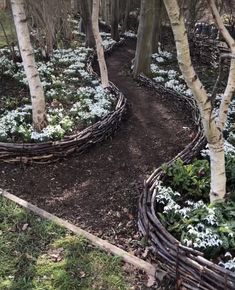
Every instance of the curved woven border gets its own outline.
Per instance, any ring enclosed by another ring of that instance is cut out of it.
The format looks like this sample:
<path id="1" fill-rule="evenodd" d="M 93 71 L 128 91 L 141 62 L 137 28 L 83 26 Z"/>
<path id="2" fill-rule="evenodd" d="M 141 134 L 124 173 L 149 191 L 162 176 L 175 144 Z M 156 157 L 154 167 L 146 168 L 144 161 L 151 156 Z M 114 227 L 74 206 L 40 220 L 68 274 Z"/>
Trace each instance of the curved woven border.
<path id="1" fill-rule="evenodd" d="M 211 262 L 204 258 L 202 253 L 193 249 L 183 245 L 168 232 L 158 219 L 155 209 L 155 202 L 157 193 L 156 186 L 164 176 L 162 169 L 158 167 L 145 182 L 145 189 L 141 196 L 139 203 L 139 217 L 138 222 L 139 228 L 143 235 L 147 238 L 151 245 L 152 252 L 154 259 L 158 259 L 159 261 L 163 262 L 163 266 L 168 272 L 171 277 L 176 279 L 179 284 L 187 289 L 218 290 L 235 289 L 235 273 L 225 269 Z M 167 164 L 171 165 L 177 158 L 181 158 L 185 163 L 189 163 L 199 152 L 203 148 L 206 143 L 200 123 L 200 116 L 195 101 L 191 98 L 183 96 L 168 89 L 141 75 L 139 80 L 143 83 L 157 90 L 158 92 L 171 95 L 172 99 L 177 98 L 177 101 L 184 102 L 187 107 L 191 110 L 193 119 L 198 128 L 197 134 L 193 141 L 181 152 Z"/>
<path id="2" fill-rule="evenodd" d="M 65 157 L 75 152 L 80 154 L 85 151 L 89 147 L 106 139 L 116 131 L 122 119 L 126 109 L 127 101 L 123 94 L 118 89 L 114 84 L 110 82 L 110 91 L 115 94 L 117 101 L 114 111 L 108 114 L 102 119 L 78 133 L 73 135 L 65 136 L 63 140 L 57 141 L 51 141 L 40 143 L 12 143 L 0 142 L 0 161 L 11 163 L 23 162 L 24 163 L 48 163 Z M 87 69 L 91 74 L 96 74 L 92 68 L 92 63 L 96 55 L 92 54 L 88 60 Z M 105 54 L 109 54 L 118 47 L 123 44 L 124 39 L 118 43 L 115 43 L 105 51 Z"/>

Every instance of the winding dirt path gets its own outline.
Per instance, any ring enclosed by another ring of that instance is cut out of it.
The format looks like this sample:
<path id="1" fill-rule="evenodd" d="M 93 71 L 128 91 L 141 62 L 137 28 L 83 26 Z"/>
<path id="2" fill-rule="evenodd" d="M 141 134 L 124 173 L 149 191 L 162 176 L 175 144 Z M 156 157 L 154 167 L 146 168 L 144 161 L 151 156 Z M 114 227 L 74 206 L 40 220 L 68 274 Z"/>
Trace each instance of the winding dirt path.
<path id="1" fill-rule="evenodd" d="M 135 249 L 138 242 L 136 219 L 138 199 L 145 177 L 164 162 L 176 155 L 190 140 L 191 129 L 185 129 L 189 124 L 187 113 L 183 108 L 179 111 L 168 97 L 160 96 L 148 89 L 137 84 L 127 72 L 127 68 L 134 56 L 135 42 L 130 40 L 123 46 L 117 49 L 107 60 L 110 79 L 126 96 L 130 104 L 129 115 L 113 138 L 104 143 L 90 149 L 86 154 L 79 156 L 74 156 L 60 162 L 48 165 L 39 165 L 27 166 L 0 164 L 0 187 L 35 204 L 46 210 L 93 232 L 99 236 L 106 238 L 127 250 Z"/>

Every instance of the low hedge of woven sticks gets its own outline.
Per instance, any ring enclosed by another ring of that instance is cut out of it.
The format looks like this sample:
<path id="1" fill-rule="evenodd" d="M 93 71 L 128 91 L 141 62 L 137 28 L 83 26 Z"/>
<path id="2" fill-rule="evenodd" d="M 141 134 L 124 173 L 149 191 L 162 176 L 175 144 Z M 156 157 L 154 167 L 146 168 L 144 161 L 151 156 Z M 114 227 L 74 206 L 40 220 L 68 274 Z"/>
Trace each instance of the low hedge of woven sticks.
<path id="1" fill-rule="evenodd" d="M 158 218 L 155 208 L 156 197 L 158 193 L 155 186 L 164 178 L 164 174 L 161 168 L 157 168 L 145 182 L 145 189 L 141 196 L 139 203 L 139 216 L 138 221 L 139 229 L 152 246 L 150 248 L 153 259 L 157 259 L 163 263 L 162 265 L 172 278 L 176 278 L 180 286 L 186 289 L 218 290 L 235 289 L 235 273 L 225 269 L 215 264 L 204 258 L 202 253 L 191 248 L 184 246 L 167 231 Z M 193 119 L 198 128 L 197 134 L 193 141 L 181 152 L 172 160 L 167 163 L 171 165 L 176 159 L 181 158 L 185 163 L 189 163 L 193 157 L 197 156 L 199 152 L 205 145 L 205 140 L 200 123 L 200 119 L 198 110 L 195 101 L 190 98 L 180 95 L 155 83 L 151 80 L 141 75 L 138 79 L 143 83 L 155 89 L 159 92 L 170 96 L 172 100 L 177 99 L 178 104 L 183 102 L 192 113 Z"/>
<path id="2" fill-rule="evenodd" d="M 80 154 L 87 150 L 90 146 L 100 142 L 109 137 L 116 131 L 119 126 L 124 114 L 126 110 L 127 100 L 114 84 L 110 82 L 110 90 L 116 97 L 117 101 L 115 110 L 105 116 L 105 117 L 94 124 L 75 134 L 64 137 L 63 140 L 57 141 L 51 141 L 40 143 L 10 143 L 0 142 L 0 161 L 11 163 L 15 163 L 19 162 L 26 163 L 47 163 L 66 157 L 71 154 L 74 153 Z M 96 74 L 92 68 L 92 63 L 96 57 L 96 54 L 91 55 L 87 65 L 88 71 L 92 74 Z M 119 46 L 123 44 L 123 40 L 114 44 L 104 53 L 109 54 Z"/>

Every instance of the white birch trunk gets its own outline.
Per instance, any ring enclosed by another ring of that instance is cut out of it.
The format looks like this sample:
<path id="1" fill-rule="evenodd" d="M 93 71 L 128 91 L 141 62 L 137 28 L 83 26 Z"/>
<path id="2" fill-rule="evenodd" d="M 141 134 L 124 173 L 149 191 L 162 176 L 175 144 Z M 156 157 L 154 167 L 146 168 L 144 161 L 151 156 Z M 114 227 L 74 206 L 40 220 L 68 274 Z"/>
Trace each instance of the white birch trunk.
<path id="1" fill-rule="evenodd" d="M 18 39 L 19 46 L 23 62 L 23 64 L 29 86 L 31 98 L 32 106 L 32 110 L 33 126 L 35 130 L 39 131 L 43 129 L 46 125 L 46 111 L 45 98 L 42 84 L 40 80 L 34 56 L 33 48 L 30 41 L 30 35 L 28 27 L 27 22 L 25 11 L 25 4 L 24 0 L 11 0 L 12 11 Z"/>
<path id="2" fill-rule="evenodd" d="M 100 0 L 93 0 L 92 19 L 92 24 L 93 32 L 96 44 L 96 48 L 97 52 L 98 60 L 100 71 L 102 86 L 105 88 L 109 86 L 108 75 L 107 68 L 104 55 L 104 51 L 102 43 L 102 39 L 99 32 L 99 26 L 98 22 L 99 12 Z"/>
<path id="3" fill-rule="evenodd" d="M 219 126 L 216 122 L 216 119 L 212 112 L 212 106 L 211 101 L 208 97 L 207 93 L 195 72 L 191 60 L 186 30 L 182 13 L 180 11 L 178 4 L 176 0 L 164 0 L 165 5 L 169 16 L 176 44 L 178 61 L 181 71 L 188 86 L 191 89 L 194 96 L 197 101 L 199 109 L 201 114 L 203 127 L 208 143 L 210 151 L 211 173 L 211 182 L 210 199 L 212 203 L 215 200 L 221 200 L 224 198 L 226 191 L 226 182 L 224 150 L 224 144 L 222 132 Z"/>
<path id="4" fill-rule="evenodd" d="M 224 143 L 222 139 L 221 141 L 216 143 L 217 144 L 208 144 L 209 149 L 210 153 L 210 163 L 211 171 L 210 200 L 212 202 L 219 199 L 223 199 L 226 192 L 226 181 L 225 164 Z"/>

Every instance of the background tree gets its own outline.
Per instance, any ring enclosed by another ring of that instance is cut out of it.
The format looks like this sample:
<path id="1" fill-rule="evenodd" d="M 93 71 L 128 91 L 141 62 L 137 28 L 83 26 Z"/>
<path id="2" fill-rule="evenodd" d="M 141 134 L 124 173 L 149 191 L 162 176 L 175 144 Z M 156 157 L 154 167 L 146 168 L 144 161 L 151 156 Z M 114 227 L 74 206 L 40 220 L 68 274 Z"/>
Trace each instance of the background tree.
<path id="1" fill-rule="evenodd" d="M 104 51 L 102 43 L 102 39 L 99 32 L 99 12 L 100 0 L 93 0 L 92 15 L 92 23 L 94 38 L 95 38 L 97 54 L 101 77 L 102 86 L 105 88 L 109 86 L 108 75 L 107 68 L 104 56 Z"/>
<path id="2" fill-rule="evenodd" d="M 134 77 L 137 77 L 140 73 L 144 73 L 146 75 L 150 75 L 151 71 L 150 70 L 152 52 L 153 30 L 154 17 L 155 7 L 155 0 L 141 0 L 141 7 L 140 20 L 138 29 L 137 40 L 137 44 L 134 62 L 134 68 L 133 73 Z"/>
<path id="3" fill-rule="evenodd" d="M 71 11 L 72 4 L 71 0 L 36 0 L 26 0 L 27 5 L 28 15 L 30 19 L 31 30 L 33 33 L 34 39 L 40 47 L 48 58 L 53 52 L 53 48 L 64 46 L 70 43 L 72 36 L 72 31 L 68 16 L 71 14 L 72 10 Z"/>
<path id="4" fill-rule="evenodd" d="M 46 111 L 45 98 L 42 84 L 40 80 L 39 75 L 35 61 L 33 48 L 30 41 L 30 37 L 25 10 L 25 4 L 24 0 L 11 0 L 12 9 L 18 40 L 20 50 L 22 58 L 24 68 L 28 82 L 30 91 L 32 106 L 32 110 L 33 126 L 36 131 L 40 131 L 47 125 L 46 118 Z"/>
<path id="5" fill-rule="evenodd" d="M 225 121 L 226 123 L 228 109 L 232 96 L 235 90 L 235 57 L 231 59 L 230 69 L 227 86 L 223 95 L 220 106 L 218 118 L 215 114 L 212 101 L 209 94 L 206 91 L 195 71 L 191 60 L 187 35 L 186 31 L 184 18 L 181 12 L 178 4 L 176 0 L 164 0 L 165 5 L 170 19 L 172 28 L 174 35 L 177 51 L 177 56 L 180 69 L 188 86 L 191 90 L 197 102 L 201 114 L 202 122 L 210 153 L 211 179 L 210 199 L 212 203 L 215 200 L 223 200 L 226 193 L 226 183 L 225 162 L 224 145 L 223 132 Z M 233 56 L 235 54 L 235 42 L 226 29 L 215 5 L 214 0 L 207 0 L 208 3 L 218 27 L 229 46 Z"/>
<path id="6" fill-rule="evenodd" d="M 114 40 L 118 42 L 120 39 L 118 25 L 119 27 L 119 16 L 120 18 L 119 11 L 119 0 L 112 0 L 111 3 L 111 35 Z"/>
<path id="7" fill-rule="evenodd" d="M 131 0 L 127 0 L 126 3 L 124 14 L 124 16 L 122 26 L 122 33 L 123 33 L 128 30 L 128 23 L 129 15 L 131 8 Z"/>
<path id="8" fill-rule="evenodd" d="M 92 28 L 92 21 L 91 17 L 92 9 L 92 0 L 80 0 L 79 3 L 80 12 L 81 16 L 83 22 L 82 23 L 85 31 L 86 37 L 86 46 L 90 47 L 91 48 L 95 47 L 95 41 Z"/>
<path id="9" fill-rule="evenodd" d="M 158 52 L 159 43 L 161 30 L 162 11 L 162 7 L 163 5 L 162 0 L 155 0 L 154 15 L 153 33 L 152 48 L 152 53 L 154 53 Z"/>
<path id="10" fill-rule="evenodd" d="M 108 26 L 109 25 L 111 24 L 111 0 L 102 0 L 101 3 L 101 10 L 102 18 Z"/>

